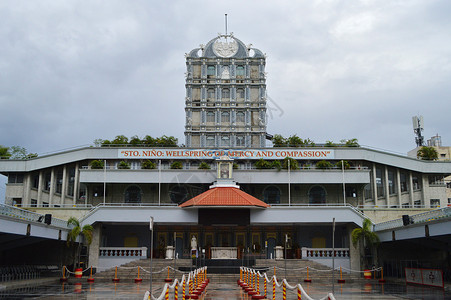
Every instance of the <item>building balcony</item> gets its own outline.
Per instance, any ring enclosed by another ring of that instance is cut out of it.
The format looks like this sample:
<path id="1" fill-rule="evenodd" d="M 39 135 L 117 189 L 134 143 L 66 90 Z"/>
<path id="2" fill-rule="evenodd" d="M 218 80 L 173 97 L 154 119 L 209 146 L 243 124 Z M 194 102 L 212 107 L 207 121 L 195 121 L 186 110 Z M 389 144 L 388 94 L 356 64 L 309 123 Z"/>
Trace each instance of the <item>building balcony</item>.
<path id="1" fill-rule="evenodd" d="M 363 184 L 370 183 L 370 173 L 368 169 L 353 169 L 344 171 L 344 179 L 342 171 L 337 169 L 324 170 L 314 169 L 303 169 L 289 172 L 290 174 L 285 170 L 277 171 L 276 169 L 262 170 L 251 169 L 249 170 L 234 170 L 234 180 L 239 183 L 254 184 L 286 184 L 290 181 L 297 184 L 341 184 L 344 180 L 346 184 Z M 179 183 L 182 177 L 184 183 L 210 183 L 216 180 L 216 170 L 200 170 L 195 167 L 191 169 L 178 170 L 168 169 L 164 169 L 160 171 L 157 169 L 150 170 L 110 169 L 105 170 L 101 169 L 92 169 L 86 167 L 80 170 L 80 182 L 85 183 L 155 183 L 159 182 L 164 183 Z"/>

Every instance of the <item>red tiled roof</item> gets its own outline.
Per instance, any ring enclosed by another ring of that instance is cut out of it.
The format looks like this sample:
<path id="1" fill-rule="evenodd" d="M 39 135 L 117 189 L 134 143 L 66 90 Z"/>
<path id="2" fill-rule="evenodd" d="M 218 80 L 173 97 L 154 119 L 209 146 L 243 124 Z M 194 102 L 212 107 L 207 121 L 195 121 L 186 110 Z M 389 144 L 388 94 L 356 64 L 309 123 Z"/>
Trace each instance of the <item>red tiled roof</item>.
<path id="1" fill-rule="evenodd" d="M 242 191 L 238 188 L 232 187 L 216 187 L 209 190 L 179 205 L 179 207 L 207 206 L 244 206 L 261 207 L 265 208 L 270 206 L 264 202 Z"/>

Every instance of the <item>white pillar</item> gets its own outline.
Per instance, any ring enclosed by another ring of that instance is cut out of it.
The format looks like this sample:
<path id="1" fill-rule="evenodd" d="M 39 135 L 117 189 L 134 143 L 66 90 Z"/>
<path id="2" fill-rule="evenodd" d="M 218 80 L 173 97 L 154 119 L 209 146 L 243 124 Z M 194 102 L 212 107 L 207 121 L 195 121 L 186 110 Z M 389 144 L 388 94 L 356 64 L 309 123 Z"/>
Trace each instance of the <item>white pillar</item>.
<path id="1" fill-rule="evenodd" d="M 377 179 L 376 170 L 376 166 L 373 162 L 372 171 L 373 169 L 373 181 L 372 183 L 373 191 L 374 205 L 377 205 L 378 196 L 377 193 Z"/>
<path id="2" fill-rule="evenodd" d="M 401 186 L 400 175 L 400 171 L 398 167 L 396 170 L 396 180 L 397 196 L 397 200 L 399 208 L 403 207 L 402 206 L 401 199 Z"/>
<path id="3" fill-rule="evenodd" d="M 53 203 L 53 199 L 55 188 L 55 170 L 53 167 L 51 170 L 51 177 L 49 191 L 49 207 L 51 207 Z"/>
<path id="4" fill-rule="evenodd" d="M 73 203 L 75 206 L 77 200 L 79 196 L 79 168 L 78 161 L 75 166 L 74 186 L 73 199 Z"/>
<path id="5" fill-rule="evenodd" d="M 38 193 L 37 200 L 37 206 L 41 206 L 42 204 L 42 199 L 43 181 L 44 181 L 43 177 L 43 173 L 42 169 L 39 173 Z"/>
<path id="6" fill-rule="evenodd" d="M 65 164 L 63 167 L 63 171 L 62 184 L 61 197 L 60 204 L 63 206 L 65 203 L 65 198 L 67 191 L 66 192 L 67 186 L 67 167 Z"/>

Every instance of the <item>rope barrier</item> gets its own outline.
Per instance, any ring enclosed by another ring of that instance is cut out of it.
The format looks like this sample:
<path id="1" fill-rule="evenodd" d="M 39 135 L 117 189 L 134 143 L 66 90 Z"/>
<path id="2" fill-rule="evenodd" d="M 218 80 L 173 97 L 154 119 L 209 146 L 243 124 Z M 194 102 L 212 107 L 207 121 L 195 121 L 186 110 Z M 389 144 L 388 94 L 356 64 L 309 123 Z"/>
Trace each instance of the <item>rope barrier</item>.
<path id="1" fill-rule="evenodd" d="M 185 289 L 186 285 L 186 281 L 193 285 L 193 279 L 204 279 L 202 284 L 197 284 L 193 290 L 189 292 L 191 299 L 197 299 L 197 294 L 201 294 L 205 288 L 208 283 L 208 279 L 206 277 L 206 273 L 207 267 L 202 267 L 191 272 L 186 276 L 184 273 L 179 281 L 176 277 L 171 285 L 166 282 L 161 293 L 159 297 L 154 297 L 148 290 L 144 295 L 143 300 L 150 300 L 148 299 L 158 300 L 169 299 L 169 291 L 172 290 L 174 291 L 174 300 L 179 298 L 178 292 L 180 286 L 182 289 L 182 300 L 186 299 Z"/>
<path id="2" fill-rule="evenodd" d="M 253 282 L 251 278 L 254 278 L 254 276 L 250 277 L 247 275 L 254 274 L 258 275 L 257 278 L 261 277 L 264 278 L 265 288 L 265 293 L 264 297 L 267 298 L 266 288 L 266 284 L 272 282 L 273 284 L 273 292 L 272 299 L 275 300 L 276 296 L 276 285 L 278 288 L 282 287 L 282 294 L 283 300 L 286 300 L 286 289 L 293 290 L 297 290 L 297 299 L 301 299 L 301 298 L 309 300 L 315 300 L 308 295 L 300 283 L 293 286 L 289 284 L 285 278 L 279 281 L 275 275 L 272 276 L 271 279 L 268 278 L 266 273 L 262 274 L 258 271 L 245 267 L 240 267 L 240 273 L 245 280 L 242 286 L 253 286 L 252 283 Z M 318 300 L 324 300 L 328 299 L 331 300 L 335 300 L 333 293 L 329 293 L 324 297 Z M 259 289 L 257 283 L 257 290 Z M 249 291 L 246 288 L 245 291 Z M 255 285 L 254 290 L 255 292 Z"/>

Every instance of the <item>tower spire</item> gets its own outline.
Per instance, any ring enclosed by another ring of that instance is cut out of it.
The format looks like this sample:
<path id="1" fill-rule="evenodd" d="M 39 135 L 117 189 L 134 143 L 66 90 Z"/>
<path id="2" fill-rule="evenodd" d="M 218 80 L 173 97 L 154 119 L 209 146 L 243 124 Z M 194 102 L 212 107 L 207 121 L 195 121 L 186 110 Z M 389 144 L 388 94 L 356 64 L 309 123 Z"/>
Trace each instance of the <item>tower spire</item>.
<path id="1" fill-rule="evenodd" d="M 227 14 L 225 14 L 225 36 L 227 36 Z"/>

